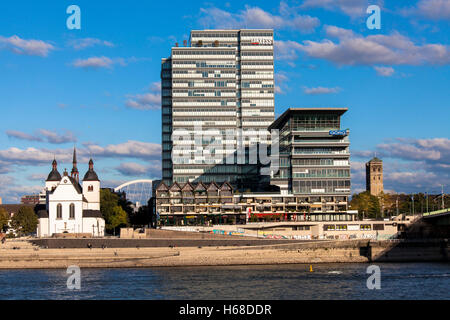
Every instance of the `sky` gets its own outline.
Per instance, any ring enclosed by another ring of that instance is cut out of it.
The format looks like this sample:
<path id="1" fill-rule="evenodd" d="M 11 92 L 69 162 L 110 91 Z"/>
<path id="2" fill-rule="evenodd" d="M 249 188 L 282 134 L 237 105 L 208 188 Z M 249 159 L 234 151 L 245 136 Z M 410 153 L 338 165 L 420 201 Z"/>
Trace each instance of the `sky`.
<path id="1" fill-rule="evenodd" d="M 273 28 L 275 44 L 275 111 L 276 117 L 290 107 L 348 107 L 342 119 L 342 128 L 350 128 L 352 179 L 352 193 L 365 190 L 365 163 L 375 155 L 384 160 L 384 188 L 391 192 L 422 192 L 439 193 L 443 184 L 446 193 L 450 192 L 450 49 L 449 44 L 450 0 L 380 0 L 218 1 L 99 1 L 17 1 L 0 2 L 0 195 L 4 203 L 18 203 L 22 195 L 40 192 L 51 167 L 51 162 L 55 156 L 60 172 L 71 169 L 72 149 L 77 148 L 80 176 L 84 175 L 91 156 L 103 187 L 115 187 L 123 182 L 138 179 L 152 179 L 161 177 L 160 59 L 169 56 L 171 47 L 188 39 L 191 29 L 235 28 Z M 70 15 L 65 11 L 73 3 L 81 9 L 81 29 L 68 29 L 66 22 Z M 381 29 L 368 29 L 366 22 L 370 14 L 365 11 L 370 4 L 380 6 Z"/>

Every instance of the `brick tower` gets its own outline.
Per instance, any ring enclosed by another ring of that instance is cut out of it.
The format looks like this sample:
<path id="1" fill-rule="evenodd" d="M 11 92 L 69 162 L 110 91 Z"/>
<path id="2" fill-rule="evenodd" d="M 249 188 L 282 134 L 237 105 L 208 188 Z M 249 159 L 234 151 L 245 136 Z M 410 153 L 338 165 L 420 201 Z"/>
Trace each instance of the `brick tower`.
<path id="1" fill-rule="evenodd" d="M 370 192 L 371 195 L 378 196 L 383 192 L 383 164 L 381 159 L 375 157 L 366 163 L 366 190 Z"/>

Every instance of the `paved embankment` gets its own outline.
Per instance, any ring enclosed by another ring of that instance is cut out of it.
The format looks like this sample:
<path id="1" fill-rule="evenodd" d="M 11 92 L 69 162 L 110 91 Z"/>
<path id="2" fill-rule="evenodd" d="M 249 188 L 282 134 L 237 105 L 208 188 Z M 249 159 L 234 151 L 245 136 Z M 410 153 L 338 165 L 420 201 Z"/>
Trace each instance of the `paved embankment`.
<path id="1" fill-rule="evenodd" d="M 208 266 L 231 265 L 318 263 L 347 262 L 362 263 L 384 261 L 388 262 L 395 261 L 448 261 L 449 249 L 447 243 L 443 241 L 429 242 L 415 242 L 401 243 L 384 241 L 380 242 L 356 241 L 338 241 L 267 244 L 261 240 L 257 246 L 247 246 L 165 247 L 98 248 L 44 249 L 25 241 L 9 240 L 4 246 L 0 247 L 0 268 L 66 268 L 71 265 L 76 265 L 80 267 L 97 267 L 102 268 L 119 267 Z"/>
<path id="2" fill-rule="evenodd" d="M 121 239 L 107 238 L 103 239 L 99 238 L 83 239 L 40 239 L 32 240 L 32 243 L 43 248 L 86 248 L 90 246 L 93 248 L 100 248 L 104 247 L 109 248 L 134 248 L 138 247 L 142 248 L 169 247 L 196 247 L 200 246 L 205 247 L 230 246 L 244 246 L 267 245 L 281 244 L 302 242 L 302 240 L 287 240 L 257 239 L 247 238 L 237 237 L 239 238 L 219 239 L 185 239 L 181 238 L 175 239 Z"/>

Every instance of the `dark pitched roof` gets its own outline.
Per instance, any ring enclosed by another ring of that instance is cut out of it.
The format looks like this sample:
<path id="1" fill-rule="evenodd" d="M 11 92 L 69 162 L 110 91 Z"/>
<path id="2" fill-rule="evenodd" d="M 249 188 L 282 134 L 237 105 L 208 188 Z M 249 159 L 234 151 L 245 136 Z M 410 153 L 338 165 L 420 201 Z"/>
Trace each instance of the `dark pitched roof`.
<path id="1" fill-rule="evenodd" d="M 55 169 L 50 172 L 46 181 L 60 181 L 62 177 L 61 176 L 59 172 Z"/>
<path id="2" fill-rule="evenodd" d="M 93 217 L 96 218 L 103 218 L 103 217 L 100 210 L 85 210 L 87 209 L 83 210 L 83 218 Z"/>
<path id="3" fill-rule="evenodd" d="M 96 173 L 93 169 L 91 170 L 89 169 L 86 173 L 83 179 L 83 181 L 99 181 L 99 179 Z"/>
<path id="4" fill-rule="evenodd" d="M 81 194 L 82 192 L 82 188 L 78 182 L 73 178 L 72 177 L 68 177 L 72 183 L 76 190 L 78 194 Z"/>
<path id="5" fill-rule="evenodd" d="M 214 182 L 212 182 L 207 186 L 207 190 L 210 191 L 214 191 L 219 189 L 218 185 Z"/>
<path id="6" fill-rule="evenodd" d="M 195 189 L 193 190 L 198 191 L 204 191 L 206 190 L 206 186 L 201 182 L 199 182 L 195 187 Z"/>
<path id="7" fill-rule="evenodd" d="M 184 184 L 181 189 L 183 190 L 181 191 L 193 191 L 194 189 L 191 183 L 189 182 L 188 182 Z"/>
<path id="8" fill-rule="evenodd" d="M 225 182 L 221 185 L 220 190 L 232 190 L 232 189 L 231 185 L 227 182 Z"/>
<path id="9" fill-rule="evenodd" d="M 163 182 L 160 182 L 156 188 L 157 191 L 168 191 L 169 189 L 167 185 Z"/>
<path id="10" fill-rule="evenodd" d="M 176 182 L 174 183 L 173 183 L 169 190 L 172 191 L 180 191 L 181 189 L 180 185 Z"/>
<path id="11" fill-rule="evenodd" d="M 373 158 L 368 162 L 382 162 L 382 160 L 377 157 L 375 157 Z"/>

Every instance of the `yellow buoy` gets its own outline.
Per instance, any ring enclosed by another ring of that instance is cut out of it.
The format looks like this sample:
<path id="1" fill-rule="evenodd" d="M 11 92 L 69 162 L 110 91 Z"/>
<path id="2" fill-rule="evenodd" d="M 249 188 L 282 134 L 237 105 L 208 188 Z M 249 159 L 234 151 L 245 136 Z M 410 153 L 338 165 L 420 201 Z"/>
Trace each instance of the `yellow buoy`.
<path id="1" fill-rule="evenodd" d="M 313 269 L 312 265 L 310 265 L 310 272 L 314 272 Z"/>

